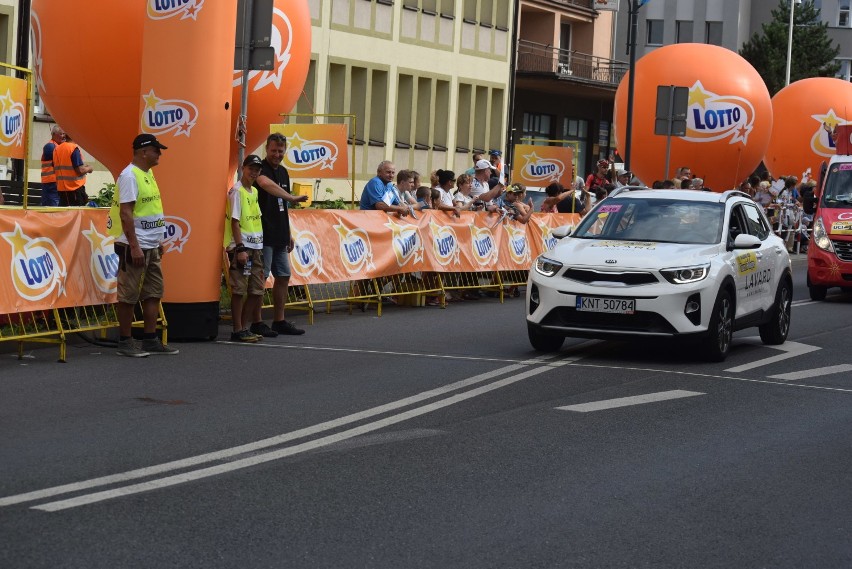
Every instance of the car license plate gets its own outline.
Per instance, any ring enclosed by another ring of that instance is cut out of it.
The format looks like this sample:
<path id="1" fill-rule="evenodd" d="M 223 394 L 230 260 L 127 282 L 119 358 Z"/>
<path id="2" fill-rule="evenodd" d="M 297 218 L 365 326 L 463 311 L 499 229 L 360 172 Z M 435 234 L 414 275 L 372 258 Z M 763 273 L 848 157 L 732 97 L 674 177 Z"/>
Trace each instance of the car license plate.
<path id="1" fill-rule="evenodd" d="M 576 311 L 583 311 L 623 314 L 634 314 L 636 309 L 636 299 L 607 298 L 576 296 Z"/>

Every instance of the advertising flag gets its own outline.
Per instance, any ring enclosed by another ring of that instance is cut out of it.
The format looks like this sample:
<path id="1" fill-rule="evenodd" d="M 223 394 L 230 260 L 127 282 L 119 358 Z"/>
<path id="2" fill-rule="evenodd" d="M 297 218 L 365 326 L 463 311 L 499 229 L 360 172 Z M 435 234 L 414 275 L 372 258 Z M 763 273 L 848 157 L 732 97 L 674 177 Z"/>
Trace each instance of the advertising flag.
<path id="1" fill-rule="evenodd" d="M 4 76 L 0 76 L 0 130 L 0 157 L 23 159 L 25 155 L 25 130 L 28 124 L 27 95 L 27 84 L 26 80 Z"/>
<path id="2" fill-rule="evenodd" d="M 287 137 L 287 151 L 284 157 L 283 164 L 292 176 L 298 178 L 349 178 L 349 162 L 347 126 L 342 124 L 275 124 L 270 126 L 270 131 L 280 133 Z"/>
<path id="3" fill-rule="evenodd" d="M 525 145 L 514 145 L 514 162 L 512 172 L 512 181 L 521 183 L 531 187 L 545 187 L 552 183 L 557 182 L 568 188 L 573 182 L 573 149 L 568 147 Z"/>

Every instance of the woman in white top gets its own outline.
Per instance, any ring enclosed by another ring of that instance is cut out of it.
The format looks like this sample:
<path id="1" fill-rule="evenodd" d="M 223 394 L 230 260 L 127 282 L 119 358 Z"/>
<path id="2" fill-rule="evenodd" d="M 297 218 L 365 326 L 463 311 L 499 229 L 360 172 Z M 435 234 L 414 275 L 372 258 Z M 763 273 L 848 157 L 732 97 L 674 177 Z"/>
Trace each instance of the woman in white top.
<path id="1" fill-rule="evenodd" d="M 436 188 L 440 193 L 440 200 L 436 205 L 433 199 L 433 208 L 446 211 L 451 211 L 458 218 L 461 208 L 455 205 L 453 201 L 452 190 L 453 185 L 456 181 L 456 177 L 453 171 L 444 170 L 438 169 L 435 174 L 437 183 Z"/>
<path id="2" fill-rule="evenodd" d="M 471 197 L 472 177 L 467 174 L 462 174 L 457 177 L 456 183 L 457 189 L 453 196 L 453 204 L 463 210 L 472 210 L 476 209 L 473 205 L 475 201 L 473 197 Z"/>

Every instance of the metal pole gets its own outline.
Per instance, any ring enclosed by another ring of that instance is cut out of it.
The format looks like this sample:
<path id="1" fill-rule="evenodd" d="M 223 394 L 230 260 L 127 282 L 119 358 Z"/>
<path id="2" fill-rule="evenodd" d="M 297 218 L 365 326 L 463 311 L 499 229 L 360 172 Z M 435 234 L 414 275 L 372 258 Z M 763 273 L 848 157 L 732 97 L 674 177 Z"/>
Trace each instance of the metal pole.
<path id="1" fill-rule="evenodd" d="M 509 84 L 509 102 L 507 122 L 507 134 L 506 138 L 507 146 L 505 149 L 506 164 L 513 164 L 514 128 L 515 97 L 518 49 L 518 31 L 520 23 L 520 4 L 519 0 L 514 0 L 513 4 L 514 14 L 514 21 L 512 33 L 512 48 Z"/>
<path id="2" fill-rule="evenodd" d="M 250 64 L 250 41 L 251 35 L 253 0 L 243 0 L 243 25 L 242 68 L 241 99 L 241 103 L 240 118 L 241 126 L 239 135 L 238 156 L 238 176 L 241 171 L 241 167 L 245 156 L 245 147 L 247 124 L 248 84 L 248 76 Z"/>
<path id="3" fill-rule="evenodd" d="M 790 0 L 790 8 L 789 31 L 788 35 L 787 58 L 786 62 L 785 85 L 786 86 L 790 85 L 791 63 L 792 45 L 793 37 L 795 0 Z"/>
<path id="4" fill-rule="evenodd" d="M 631 0 L 630 9 L 630 41 L 629 45 L 630 53 L 628 92 L 626 135 L 624 161 L 624 169 L 630 171 L 633 118 L 634 95 L 635 85 L 636 39 L 638 31 L 638 20 L 639 0 Z"/>
<path id="5" fill-rule="evenodd" d="M 20 0 L 17 15 L 17 20 L 16 65 L 21 68 L 25 69 L 29 67 L 29 50 L 31 7 L 31 0 Z M 26 184 L 27 180 L 26 171 L 28 170 L 27 159 L 29 156 L 29 145 L 25 149 L 25 159 L 12 159 L 12 179 L 18 181 L 22 181 Z M 28 74 L 20 71 L 19 70 L 18 77 L 24 79 L 28 79 Z M 30 116 L 33 107 L 29 106 Z M 28 92 L 28 97 L 32 95 Z M 29 126 L 27 132 L 29 135 Z M 26 185 L 23 190 L 26 191 Z"/>
<path id="6" fill-rule="evenodd" d="M 665 179 L 669 180 L 670 162 L 670 155 L 672 132 L 673 120 L 674 100 L 675 86 L 671 85 L 669 87 L 669 104 L 667 120 L 667 138 L 666 151 L 665 174 Z"/>

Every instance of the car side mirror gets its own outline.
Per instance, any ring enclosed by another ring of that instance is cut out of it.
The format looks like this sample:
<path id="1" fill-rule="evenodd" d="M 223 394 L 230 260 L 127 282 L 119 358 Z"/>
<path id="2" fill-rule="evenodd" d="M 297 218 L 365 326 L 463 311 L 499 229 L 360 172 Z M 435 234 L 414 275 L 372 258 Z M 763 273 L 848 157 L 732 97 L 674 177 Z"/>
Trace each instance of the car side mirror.
<path id="1" fill-rule="evenodd" d="M 762 243 L 758 237 L 748 234 L 739 234 L 734 240 L 732 249 L 756 249 L 760 247 Z"/>
<path id="2" fill-rule="evenodd" d="M 574 228 L 570 225 L 566 225 L 555 228 L 552 232 L 552 235 L 557 239 L 561 239 L 570 235 Z"/>

